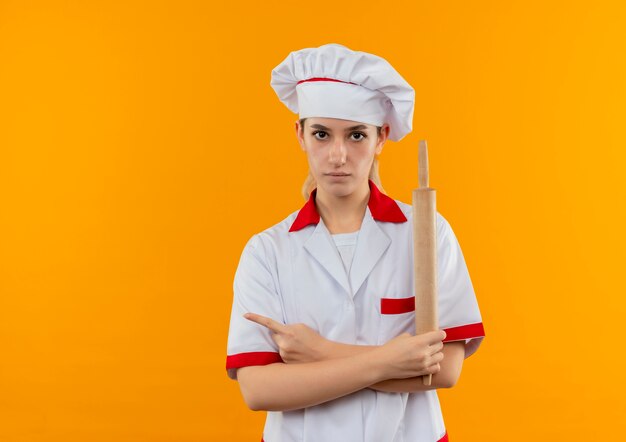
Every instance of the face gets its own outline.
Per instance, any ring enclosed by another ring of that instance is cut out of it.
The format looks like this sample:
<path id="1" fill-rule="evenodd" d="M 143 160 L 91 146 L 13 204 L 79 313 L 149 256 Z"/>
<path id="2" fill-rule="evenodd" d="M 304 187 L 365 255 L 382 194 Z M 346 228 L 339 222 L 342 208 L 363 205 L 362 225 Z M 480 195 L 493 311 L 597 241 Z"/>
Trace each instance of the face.
<path id="1" fill-rule="evenodd" d="M 305 120 L 304 127 L 300 127 L 299 119 L 296 123 L 296 133 L 302 149 L 306 152 L 311 173 L 315 179 L 319 188 L 336 196 L 347 196 L 367 183 L 372 163 L 376 155 L 380 154 L 389 132 L 389 126 L 385 122 L 378 137 L 376 126 L 348 120 L 329 118 L 318 118 L 310 117 Z"/>

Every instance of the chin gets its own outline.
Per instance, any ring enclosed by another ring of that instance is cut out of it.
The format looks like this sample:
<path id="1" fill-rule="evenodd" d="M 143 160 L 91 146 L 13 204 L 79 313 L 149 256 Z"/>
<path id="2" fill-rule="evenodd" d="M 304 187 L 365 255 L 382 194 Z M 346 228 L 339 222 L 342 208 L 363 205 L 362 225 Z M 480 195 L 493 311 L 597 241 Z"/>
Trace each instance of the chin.
<path id="1" fill-rule="evenodd" d="M 324 180 L 322 186 L 325 192 L 329 193 L 337 197 L 342 197 L 347 196 L 353 193 L 356 189 L 356 183 L 352 180 L 346 180 L 345 182 L 341 182 L 329 180 Z"/>

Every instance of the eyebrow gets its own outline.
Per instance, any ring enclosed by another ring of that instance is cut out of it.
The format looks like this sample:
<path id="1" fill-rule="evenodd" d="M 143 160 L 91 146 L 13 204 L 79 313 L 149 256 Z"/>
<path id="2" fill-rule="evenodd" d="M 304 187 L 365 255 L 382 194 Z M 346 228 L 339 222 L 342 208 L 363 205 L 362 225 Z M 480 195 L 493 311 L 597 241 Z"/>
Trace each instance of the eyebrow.
<path id="1" fill-rule="evenodd" d="M 309 127 L 313 128 L 327 131 L 331 131 L 331 129 L 320 124 L 313 124 Z M 346 128 L 345 131 L 348 131 L 362 129 L 367 129 L 367 126 L 360 124 L 362 125 L 358 125 Z"/>

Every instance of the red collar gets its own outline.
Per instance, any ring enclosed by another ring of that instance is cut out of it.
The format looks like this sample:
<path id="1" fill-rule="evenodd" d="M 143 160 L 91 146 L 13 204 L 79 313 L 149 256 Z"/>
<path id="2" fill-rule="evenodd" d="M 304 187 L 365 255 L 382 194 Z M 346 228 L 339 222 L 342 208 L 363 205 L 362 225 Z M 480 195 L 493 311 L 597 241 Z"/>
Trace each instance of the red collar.
<path id="1" fill-rule="evenodd" d="M 374 183 L 369 179 L 370 195 L 368 205 L 373 218 L 378 221 L 399 223 L 408 221 L 396 202 L 388 196 L 380 192 Z M 316 188 L 311 193 L 309 199 L 300 210 L 289 230 L 289 232 L 297 231 L 311 224 L 318 224 L 320 217 L 315 205 Z"/>

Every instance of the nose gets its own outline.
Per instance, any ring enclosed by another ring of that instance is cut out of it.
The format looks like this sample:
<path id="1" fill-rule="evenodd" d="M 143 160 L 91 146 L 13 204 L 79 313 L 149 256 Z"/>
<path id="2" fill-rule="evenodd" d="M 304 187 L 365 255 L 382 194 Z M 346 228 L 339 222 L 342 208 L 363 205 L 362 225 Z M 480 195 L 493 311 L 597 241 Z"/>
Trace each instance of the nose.
<path id="1" fill-rule="evenodd" d="M 346 147 L 342 138 L 338 137 L 331 145 L 329 151 L 329 162 L 334 165 L 338 166 L 342 165 L 346 163 L 347 151 Z"/>

